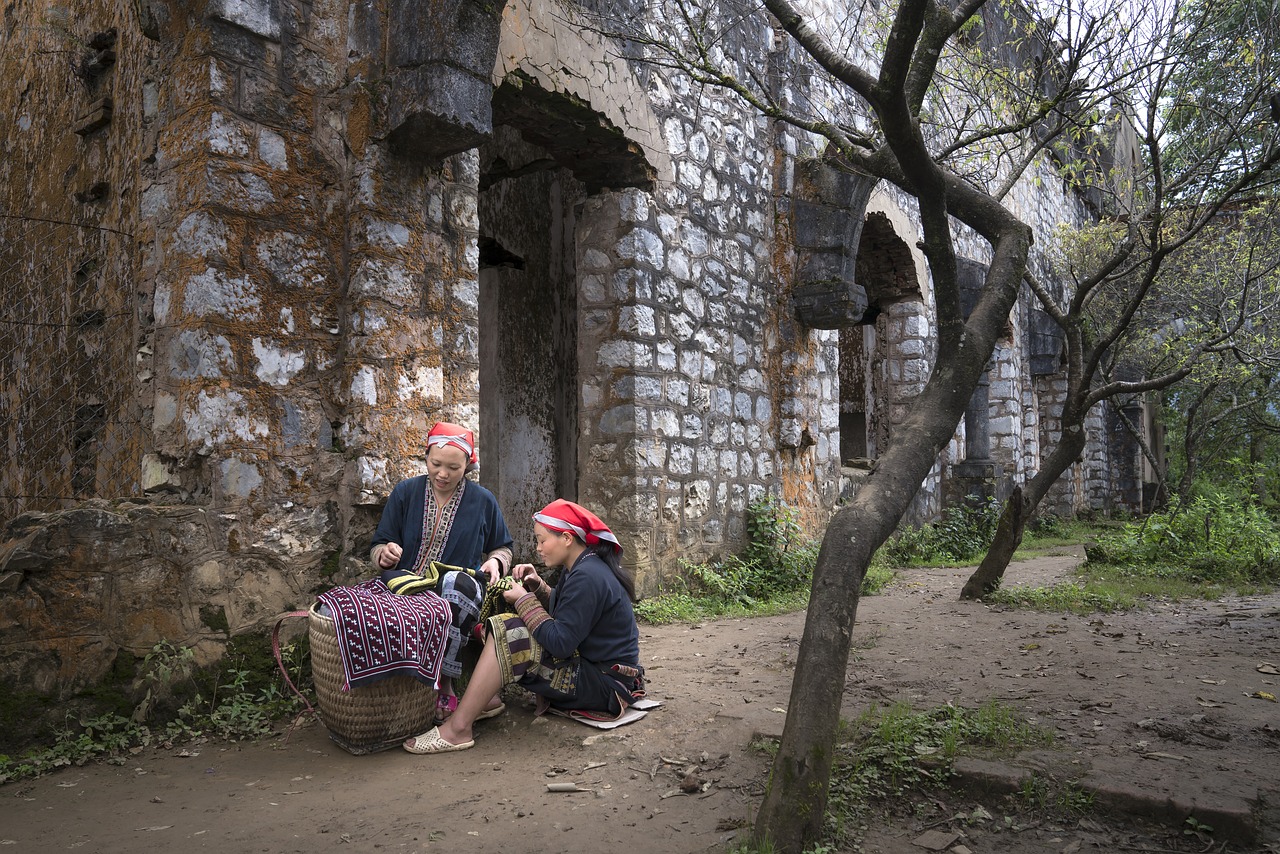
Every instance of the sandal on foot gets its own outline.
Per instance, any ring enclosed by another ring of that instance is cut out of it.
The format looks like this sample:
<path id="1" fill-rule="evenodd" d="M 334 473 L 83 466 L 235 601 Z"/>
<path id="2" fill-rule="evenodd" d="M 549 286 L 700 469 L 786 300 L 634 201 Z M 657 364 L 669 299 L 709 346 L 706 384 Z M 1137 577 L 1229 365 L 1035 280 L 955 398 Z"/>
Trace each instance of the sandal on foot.
<path id="1" fill-rule="evenodd" d="M 439 731 L 439 727 L 433 727 L 431 730 L 407 740 L 402 745 L 405 750 L 411 753 L 421 755 L 458 751 L 468 749 L 474 746 L 475 742 L 471 740 L 458 744 L 454 744 L 443 738 Z"/>
<path id="2" fill-rule="evenodd" d="M 440 695 L 437 700 L 436 709 L 433 722 L 437 727 L 448 719 L 456 710 L 458 706 L 459 698 L 455 695 Z"/>
<path id="3" fill-rule="evenodd" d="M 476 720 L 482 720 L 492 718 L 504 712 L 506 708 L 505 703 L 500 703 L 499 705 L 491 709 L 487 709 L 482 711 L 476 716 Z"/>

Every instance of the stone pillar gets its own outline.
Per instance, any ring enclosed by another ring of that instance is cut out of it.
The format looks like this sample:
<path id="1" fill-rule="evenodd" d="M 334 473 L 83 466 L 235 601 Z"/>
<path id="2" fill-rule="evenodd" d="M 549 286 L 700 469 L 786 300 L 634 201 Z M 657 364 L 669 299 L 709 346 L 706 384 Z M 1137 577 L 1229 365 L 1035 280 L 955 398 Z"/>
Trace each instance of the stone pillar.
<path id="1" fill-rule="evenodd" d="M 983 371 L 976 386 L 964 416 L 966 436 L 966 461 L 974 462 L 990 460 L 989 397 L 990 382 L 988 369 Z"/>

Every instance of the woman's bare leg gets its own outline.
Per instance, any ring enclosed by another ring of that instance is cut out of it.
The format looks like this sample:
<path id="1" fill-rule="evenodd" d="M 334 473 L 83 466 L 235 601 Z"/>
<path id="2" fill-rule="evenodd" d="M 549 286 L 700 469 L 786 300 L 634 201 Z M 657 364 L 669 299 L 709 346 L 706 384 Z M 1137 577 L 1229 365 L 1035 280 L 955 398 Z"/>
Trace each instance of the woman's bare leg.
<path id="1" fill-rule="evenodd" d="M 456 710 L 439 728 L 441 736 L 451 743 L 458 744 L 472 740 L 472 727 L 479 714 L 492 705 L 492 700 L 502 688 L 502 679 L 492 634 L 490 634 Z"/>

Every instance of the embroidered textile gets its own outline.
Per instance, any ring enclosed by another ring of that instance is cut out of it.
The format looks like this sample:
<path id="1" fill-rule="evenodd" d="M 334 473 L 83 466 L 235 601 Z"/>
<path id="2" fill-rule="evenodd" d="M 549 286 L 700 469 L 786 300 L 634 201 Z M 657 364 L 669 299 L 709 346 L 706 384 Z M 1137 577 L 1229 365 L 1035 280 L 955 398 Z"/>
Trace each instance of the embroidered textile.
<path id="1" fill-rule="evenodd" d="M 449 534 L 459 509 L 468 482 L 463 478 L 450 498 L 442 508 L 437 503 L 429 479 L 424 479 L 424 507 L 422 525 L 421 546 L 415 564 L 411 570 L 414 574 L 425 576 L 431 561 L 439 561 L 442 557 L 449 538 Z"/>
<path id="2" fill-rule="evenodd" d="M 572 696 L 576 693 L 581 659 L 575 651 L 569 659 L 556 659 L 545 652 L 523 620 L 517 616 L 499 615 L 490 619 L 488 624 L 494 636 L 503 683 L 520 682 L 538 694 L 531 682 L 540 682 L 561 695 Z"/>
<path id="3" fill-rule="evenodd" d="M 379 579 L 373 579 L 351 587 L 338 587 L 321 594 L 317 599 L 327 606 L 334 621 L 338 644 L 346 676 L 345 690 L 369 684 L 393 675 L 408 674 L 427 684 L 435 685 L 440 675 L 450 621 L 449 606 L 438 596 L 430 592 L 412 596 L 399 596 L 391 593 Z"/>

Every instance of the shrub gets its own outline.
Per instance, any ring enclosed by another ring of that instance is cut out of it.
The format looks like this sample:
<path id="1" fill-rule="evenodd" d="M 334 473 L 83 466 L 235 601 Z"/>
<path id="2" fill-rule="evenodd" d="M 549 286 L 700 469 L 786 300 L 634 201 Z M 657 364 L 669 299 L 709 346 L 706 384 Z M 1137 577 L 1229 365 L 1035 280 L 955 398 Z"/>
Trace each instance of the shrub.
<path id="1" fill-rule="evenodd" d="M 966 563 L 984 554 L 993 539 L 1003 506 L 1002 502 L 992 499 L 987 501 L 954 506 L 945 510 L 938 522 L 902 531 L 884 545 L 883 552 L 890 563 L 896 566 L 936 563 Z"/>
<path id="2" fill-rule="evenodd" d="M 1166 573 L 1189 580 L 1218 582 L 1275 584 L 1280 581 L 1280 528 L 1255 502 L 1245 502 L 1221 492 L 1210 492 L 1196 496 L 1187 506 L 1175 501 L 1167 511 L 1154 514 L 1141 523 L 1127 523 L 1116 533 L 1102 536 L 1088 551 L 1089 562 L 1139 569 L 1145 573 Z"/>
<path id="3" fill-rule="evenodd" d="M 818 551 L 817 543 L 805 536 L 796 519 L 795 511 L 776 498 L 766 497 L 749 505 L 747 516 L 748 543 L 740 555 L 732 555 L 718 563 L 682 564 L 693 586 L 702 592 L 746 605 L 791 594 L 809 586 Z"/>

